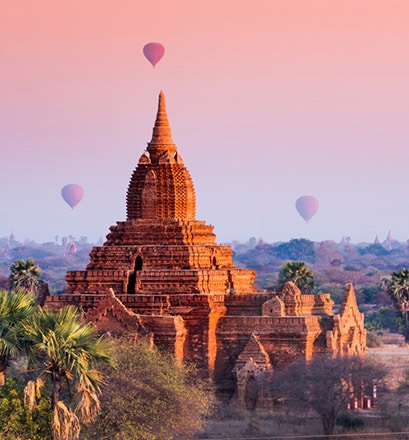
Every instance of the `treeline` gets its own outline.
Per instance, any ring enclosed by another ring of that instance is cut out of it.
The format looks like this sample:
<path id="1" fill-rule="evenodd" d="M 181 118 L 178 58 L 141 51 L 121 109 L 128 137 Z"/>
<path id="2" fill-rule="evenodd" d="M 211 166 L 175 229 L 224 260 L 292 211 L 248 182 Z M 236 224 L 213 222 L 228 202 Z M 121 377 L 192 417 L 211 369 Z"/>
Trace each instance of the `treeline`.
<path id="1" fill-rule="evenodd" d="M 381 279 L 395 270 L 408 266 L 409 258 L 409 244 L 391 240 L 380 243 L 363 243 L 355 244 L 345 239 L 339 243 L 332 241 L 315 242 L 302 238 L 272 244 L 253 238 L 245 243 L 235 242 L 231 243 L 234 252 L 233 261 L 240 267 L 254 268 L 257 272 L 256 285 L 260 290 L 265 289 L 272 290 L 276 288 L 279 273 L 282 265 L 289 261 L 303 261 L 314 271 L 316 291 L 331 293 L 336 302 L 340 301 L 346 283 L 353 283 L 360 304 L 376 302 L 382 304 L 382 295 L 379 287 Z M 10 266 L 17 260 L 33 258 L 41 270 L 43 280 L 48 283 L 51 293 L 55 294 L 62 293 L 65 289 L 65 275 L 68 270 L 83 270 L 89 262 L 89 253 L 95 244 L 89 243 L 85 236 L 77 240 L 73 237 L 58 238 L 54 241 L 40 244 L 27 240 L 23 243 L 6 237 L 0 239 L 0 287 L 9 275 Z"/>
<path id="2" fill-rule="evenodd" d="M 257 273 L 256 284 L 260 290 L 276 291 L 280 285 L 280 272 L 287 263 L 293 261 L 302 261 L 313 274 L 314 278 L 314 286 L 313 293 L 329 293 L 337 305 L 341 303 L 345 284 L 352 282 L 360 308 L 365 314 L 365 321 L 367 329 L 377 333 L 387 330 L 394 332 L 403 332 L 408 339 L 407 312 L 402 313 L 402 304 L 409 303 L 409 288 L 404 287 L 409 284 L 409 276 L 401 280 L 398 294 L 392 294 L 388 286 L 395 273 L 402 278 L 409 266 L 409 244 L 391 240 L 380 243 L 369 243 L 354 244 L 346 240 L 337 243 L 332 241 L 313 242 L 306 239 L 293 239 L 288 242 L 269 244 L 261 240 L 257 241 L 253 239 L 245 243 L 235 243 L 234 250 L 234 260 L 238 266 L 255 268 Z"/>
<path id="3" fill-rule="evenodd" d="M 304 261 L 314 274 L 315 282 L 315 292 L 330 293 L 337 303 L 341 300 L 345 284 L 352 282 L 360 304 L 371 303 L 383 304 L 387 299 L 381 288 L 381 280 L 392 272 L 408 266 L 409 260 L 409 244 L 395 241 L 369 244 L 368 243 L 354 244 L 345 240 L 339 243 L 332 241 L 313 242 L 302 238 L 300 239 L 293 239 L 288 242 L 270 244 L 260 241 L 250 240 L 246 243 L 236 243 L 234 247 L 234 260 L 240 267 L 253 267 L 257 273 L 256 284 L 259 289 L 276 290 L 280 269 L 287 261 Z"/>
<path id="4" fill-rule="evenodd" d="M 14 239 L 0 239 L 0 287 L 7 288 L 8 278 L 11 265 L 18 260 L 26 260 L 30 258 L 34 260 L 41 271 L 41 279 L 48 284 L 49 289 L 52 294 L 58 294 L 63 292 L 66 288 L 65 275 L 68 270 L 84 270 L 89 261 L 89 254 L 92 248 L 95 244 L 89 243 L 86 237 L 81 237 L 78 241 L 73 237 L 64 237 L 60 240 L 57 236 L 55 241 L 39 244 L 33 241 L 27 240 L 20 242 Z"/>

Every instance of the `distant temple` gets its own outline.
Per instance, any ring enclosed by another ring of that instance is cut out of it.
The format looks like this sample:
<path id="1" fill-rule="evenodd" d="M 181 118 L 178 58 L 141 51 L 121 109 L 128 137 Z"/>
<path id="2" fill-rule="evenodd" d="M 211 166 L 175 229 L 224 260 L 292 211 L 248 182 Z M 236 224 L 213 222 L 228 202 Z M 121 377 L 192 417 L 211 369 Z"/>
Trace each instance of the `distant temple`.
<path id="1" fill-rule="evenodd" d="M 256 405 L 261 388 L 257 382 L 262 373 L 283 367 L 296 358 L 302 357 L 308 359 L 319 353 L 344 354 L 361 354 L 365 352 L 366 338 L 362 315 L 359 311 L 352 285 L 347 285 L 339 314 L 334 315 L 332 311 L 333 302 L 328 294 L 303 295 L 293 283 L 287 283 L 279 293 L 256 292 L 254 286 L 255 272 L 250 269 L 237 269 L 232 260 L 231 247 L 217 245 L 212 226 L 196 219 L 196 200 L 193 182 L 172 138 L 166 110 L 164 96 L 161 91 L 152 139 L 142 154 L 130 180 L 127 195 L 127 219 L 112 226 L 104 244 L 93 248 L 90 254 L 90 261 L 85 271 L 71 271 L 66 274 L 67 288 L 64 295 L 47 297 L 46 306 L 56 308 L 68 304 L 80 306 L 84 309 L 87 319 L 94 322 L 100 331 L 121 332 L 128 331 L 149 334 L 155 345 L 172 351 L 180 361 L 195 361 L 214 382 L 222 395 L 250 406 Z"/>

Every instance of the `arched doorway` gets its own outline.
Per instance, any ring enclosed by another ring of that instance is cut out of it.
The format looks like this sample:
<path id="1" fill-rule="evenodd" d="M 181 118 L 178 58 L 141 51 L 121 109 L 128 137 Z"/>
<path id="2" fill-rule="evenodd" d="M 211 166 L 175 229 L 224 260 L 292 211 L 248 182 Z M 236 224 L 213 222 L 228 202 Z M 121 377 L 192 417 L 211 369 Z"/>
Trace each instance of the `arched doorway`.
<path id="1" fill-rule="evenodd" d="M 134 266 L 134 270 L 130 273 L 128 278 L 127 293 L 130 294 L 135 294 L 135 289 L 137 276 L 137 272 L 141 271 L 143 266 L 143 262 L 142 257 L 138 255 L 135 260 Z"/>
<path id="2" fill-rule="evenodd" d="M 257 402 L 258 395 L 259 389 L 256 378 L 252 375 L 250 375 L 247 379 L 245 387 L 245 393 L 244 397 L 245 405 L 247 410 L 255 410 Z"/>
<path id="3" fill-rule="evenodd" d="M 141 256 L 137 255 L 139 256 L 136 257 L 134 269 L 135 272 L 138 271 L 142 270 L 143 265 L 143 261 L 141 257 Z"/>

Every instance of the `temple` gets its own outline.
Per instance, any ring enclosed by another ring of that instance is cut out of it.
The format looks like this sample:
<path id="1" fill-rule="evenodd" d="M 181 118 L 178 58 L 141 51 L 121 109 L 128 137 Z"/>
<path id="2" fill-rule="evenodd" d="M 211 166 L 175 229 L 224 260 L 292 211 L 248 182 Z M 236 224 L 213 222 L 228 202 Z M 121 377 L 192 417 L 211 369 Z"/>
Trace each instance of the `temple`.
<path id="1" fill-rule="evenodd" d="M 256 383 L 261 373 L 283 367 L 300 356 L 309 359 L 320 353 L 343 354 L 361 354 L 365 352 L 366 338 L 362 315 L 359 311 L 352 285 L 347 285 L 339 314 L 334 315 L 332 309 L 333 302 L 328 294 L 305 295 L 292 283 L 287 283 L 280 292 L 256 292 L 253 284 L 256 276 L 253 269 L 238 269 L 232 261 L 231 247 L 218 245 L 212 226 L 196 219 L 196 197 L 192 179 L 173 140 L 166 110 L 164 95 L 161 91 L 152 138 L 139 160 L 129 182 L 126 200 L 127 218 L 111 227 L 104 244 L 93 248 L 88 266 L 82 271 L 69 271 L 66 276 L 67 287 L 64 295 L 47 297 L 46 307 L 56 308 L 69 304 L 83 307 L 88 320 L 94 322 L 101 332 L 135 332 L 149 334 L 154 344 L 161 348 L 172 351 L 180 361 L 194 361 L 214 382 L 221 394 L 250 406 L 257 404 L 257 400 L 248 396 L 249 380 Z"/>

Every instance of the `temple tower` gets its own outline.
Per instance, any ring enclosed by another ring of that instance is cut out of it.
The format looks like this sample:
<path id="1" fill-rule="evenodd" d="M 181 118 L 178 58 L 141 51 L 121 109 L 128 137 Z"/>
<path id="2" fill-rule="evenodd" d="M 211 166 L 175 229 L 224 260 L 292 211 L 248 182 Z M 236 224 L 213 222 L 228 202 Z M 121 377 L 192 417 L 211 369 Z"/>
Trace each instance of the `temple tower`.
<path id="1" fill-rule="evenodd" d="M 90 315 L 101 308 L 101 304 L 110 292 L 131 312 L 144 317 L 144 324 L 154 332 L 156 344 L 173 347 L 178 359 L 194 359 L 211 372 L 215 366 L 217 346 L 215 333 L 219 319 L 226 313 L 225 297 L 254 295 L 255 272 L 250 269 L 237 269 L 232 261 L 232 249 L 228 246 L 221 246 L 216 243 L 212 226 L 196 219 L 196 200 L 193 182 L 173 140 L 166 110 L 164 93 L 159 94 L 158 109 L 152 137 L 136 166 L 130 180 L 126 199 L 127 219 L 112 226 L 104 244 L 93 248 L 86 270 L 66 272 L 67 287 L 65 294 L 58 298 L 58 304 L 69 303 L 81 305 Z M 99 327 L 110 329 L 113 321 L 104 325 L 100 315 L 97 319 Z"/>
<path id="2" fill-rule="evenodd" d="M 232 252 L 230 246 L 220 246 L 216 244 L 212 226 L 195 219 L 196 209 L 196 201 L 193 183 L 189 172 L 185 166 L 172 137 L 166 110 L 164 93 L 160 92 L 158 110 L 151 140 L 142 155 L 131 177 L 127 194 L 127 220 L 112 226 L 103 246 L 94 247 L 90 255 L 90 262 L 85 271 L 67 272 L 67 294 L 104 294 L 109 287 L 118 295 L 128 294 L 163 295 L 188 294 L 246 294 L 254 292 L 253 282 L 255 278 L 254 270 L 236 268 L 232 261 Z"/>
<path id="3" fill-rule="evenodd" d="M 82 307 L 88 320 L 94 322 L 100 331 L 121 332 L 148 332 L 157 346 L 172 350 L 179 360 L 193 360 L 212 378 L 223 395 L 245 399 L 249 381 L 255 381 L 267 371 L 271 372 L 286 365 L 298 357 L 309 359 L 318 353 L 343 354 L 364 354 L 366 337 L 363 316 L 359 311 L 352 285 L 346 289 L 344 302 L 339 315 L 333 315 L 330 295 L 304 295 L 293 285 L 289 285 L 279 293 L 254 291 L 255 272 L 251 269 L 237 269 L 232 260 L 231 247 L 218 245 L 212 226 L 196 219 L 196 200 L 193 182 L 173 140 L 166 110 L 164 95 L 161 91 L 152 138 L 138 161 L 130 179 L 126 198 L 127 218 L 111 227 L 104 244 L 93 248 L 90 254 L 90 261 L 85 270 L 66 272 L 67 287 L 64 294 L 47 296 L 46 307 L 56 308 L 69 304 Z"/>
<path id="4" fill-rule="evenodd" d="M 127 197 L 127 220 L 138 219 L 153 219 L 172 220 L 176 219 L 187 220 L 195 220 L 196 204 L 195 193 L 191 177 L 173 141 L 166 111 L 164 95 L 162 91 L 159 96 L 159 102 L 157 115 L 153 132 L 152 139 L 148 144 L 147 150 L 143 153 L 133 174 L 129 185 Z"/>

